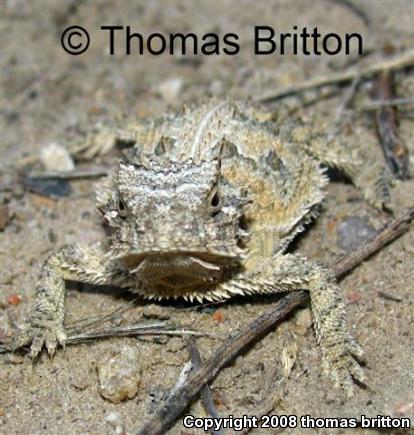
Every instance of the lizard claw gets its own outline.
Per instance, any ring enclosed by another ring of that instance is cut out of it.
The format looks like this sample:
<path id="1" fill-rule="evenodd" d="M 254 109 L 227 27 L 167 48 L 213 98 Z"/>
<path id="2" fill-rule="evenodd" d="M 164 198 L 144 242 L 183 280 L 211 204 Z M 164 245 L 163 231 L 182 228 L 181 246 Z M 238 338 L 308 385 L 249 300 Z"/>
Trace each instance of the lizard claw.
<path id="1" fill-rule="evenodd" d="M 44 337 L 40 336 L 34 336 L 31 342 L 30 348 L 30 352 L 29 354 L 32 359 L 35 359 L 40 353 L 42 349 L 45 342 L 45 341 Z"/>
<path id="2" fill-rule="evenodd" d="M 26 327 L 23 330 L 13 342 L 12 346 L 14 350 L 27 346 L 30 346 L 29 356 L 34 359 L 38 356 L 45 346 L 48 353 L 52 358 L 58 345 L 64 347 L 66 342 L 66 334 L 62 326 L 50 321 L 48 322 L 42 322 L 42 326 L 30 324 Z"/>
<path id="3" fill-rule="evenodd" d="M 324 371 L 328 373 L 336 388 L 340 388 L 348 399 L 354 396 L 355 383 L 359 384 L 363 386 L 367 386 L 367 379 L 364 371 L 359 362 L 363 356 L 363 351 L 359 344 L 348 334 L 346 341 L 342 343 L 338 343 L 338 345 L 331 348 L 324 356 Z"/>

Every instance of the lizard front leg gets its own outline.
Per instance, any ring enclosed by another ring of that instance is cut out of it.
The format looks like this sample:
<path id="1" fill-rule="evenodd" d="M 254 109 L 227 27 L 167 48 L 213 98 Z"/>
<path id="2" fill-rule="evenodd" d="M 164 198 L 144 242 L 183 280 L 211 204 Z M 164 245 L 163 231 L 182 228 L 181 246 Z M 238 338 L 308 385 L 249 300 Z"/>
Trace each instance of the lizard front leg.
<path id="1" fill-rule="evenodd" d="M 306 152 L 328 167 L 337 169 L 348 177 L 357 188 L 361 190 L 365 198 L 370 204 L 378 209 L 392 209 L 392 204 L 390 190 L 395 181 L 387 168 L 369 155 L 362 145 L 357 145 L 345 144 L 339 137 L 333 137 L 327 138 L 327 133 L 316 129 L 304 128 L 295 128 L 291 133 L 293 138 L 298 144 L 304 148 Z"/>
<path id="2" fill-rule="evenodd" d="M 66 334 L 63 326 L 65 305 L 65 280 L 79 281 L 89 284 L 126 286 L 126 277 L 109 262 L 105 261 L 105 253 L 97 247 L 87 247 L 75 245 L 65 247 L 57 252 L 50 255 L 43 265 L 40 278 L 36 288 L 36 299 L 27 325 L 14 341 L 14 348 L 30 345 L 30 357 L 36 357 L 45 345 L 49 354 L 53 354 L 58 344 L 64 346 L 66 339 Z"/>
<path id="3" fill-rule="evenodd" d="M 362 349 L 351 336 L 347 329 L 345 307 L 340 289 L 336 282 L 334 275 L 328 270 L 320 265 L 297 255 L 288 254 L 276 256 L 269 261 L 263 261 L 259 270 L 240 278 L 236 278 L 220 285 L 219 291 L 224 294 L 241 294 L 273 293 L 304 289 L 309 291 L 316 335 L 322 351 L 324 373 L 328 373 L 334 382 L 335 386 L 343 389 L 348 397 L 353 395 L 354 380 L 360 383 L 365 384 L 365 375 L 356 358 L 361 358 L 363 354 Z"/>

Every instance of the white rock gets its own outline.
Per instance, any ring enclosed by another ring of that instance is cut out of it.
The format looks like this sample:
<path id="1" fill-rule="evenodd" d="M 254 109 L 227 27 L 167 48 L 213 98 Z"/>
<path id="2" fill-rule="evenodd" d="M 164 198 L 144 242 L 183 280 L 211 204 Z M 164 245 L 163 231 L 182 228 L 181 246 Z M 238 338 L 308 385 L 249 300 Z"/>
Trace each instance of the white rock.
<path id="1" fill-rule="evenodd" d="M 177 101 L 177 97 L 178 97 L 183 87 L 183 80 L 179 78 L 170 78 L 160 83 L 157 90 L 163 99 L 169 103 L 173 103 Z"/>
<path id="2" fill-rule="evenodd" d="M 114 403 L 118 403 L 124 400 L 131 399 L 137 394 L 140 380 L 140 367 L 138 355 L 136 349 L 130 346 L 124 345 L 123 347 L 105 356 L 98 364 L 99 391 L 102 397 Z"/>
<path id="3" fill-rule="evenodd" d="M 74 163 L 67 149 L 64 147 L 56 143 L 51 143 L 41 149 L 40 154 L 40 160 L 44 167 L 46 171 L 57 172 L 65 172 L 73 170 L 75 167 Z"/>
<path id="4" fill-rule="evenodd" d="M 303 308 L 305 309 L 298 310 L 295 316 L 295 321 L 298 328 L 298 333 L 302 335 L 304 335 L 307 331 L 307 330 L 311 328 L 312 324 L 312 314 L 310 309 L 308 308 Z"/>
<path id="5" fill-rule="evenodd" d="M 116 412 L 112 412 L 105 417 L 105 421 L 113 427 L 115 434 L 120 435 L 125 433 L 124 422 L 123 424 L 122 418 L 120 414 Z"/>
<path id="6" fill-rule="evenodd" d="M 224 93 L 224 85 L 222 81 L 218 80 L 213 80 L 210 85 L 209 90 L 214 96 L 218 96 Z"/>

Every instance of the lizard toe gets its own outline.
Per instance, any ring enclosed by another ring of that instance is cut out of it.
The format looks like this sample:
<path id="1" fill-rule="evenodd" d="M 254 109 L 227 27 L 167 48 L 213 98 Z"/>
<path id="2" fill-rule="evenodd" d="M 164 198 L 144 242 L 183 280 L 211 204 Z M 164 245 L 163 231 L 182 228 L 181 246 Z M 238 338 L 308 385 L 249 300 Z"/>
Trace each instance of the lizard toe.
<path id="1" fill-rule="evenodd" d="M 335 387 L 340 389 L 344 392 L 347 399 L 353 397 L 356 384 L 366 385 L 366 376 L 364 371 L 358 360 L 363 354 L 362 348 L 349 336 L 345 343 L 340 344 L 324 356 L 326 370 L 332 380 Z M 358 355 L 358 359 L 354 356 L 354 355 Z"/>
<path id="2" fill-rule="evenodd" d="M 57 325 L 53 323 L 42 323 L 41 327 L 38 325 L 34 326 L 30 324 L 23 329 L 13 341 L 12 344 L 13 352 L 19 349 L 28 347 L 30 351 L 28 351 L 30 358 L 35 359 L 41 352 L 44 347 L 46 348 L 49 355 L 52 356 L 55 352 L 58 345 L 64 347 L 66 342 L 66 334 L 62 326 Z"/>
<path id="3" fill-rule="evenodd" d="M 45 339 L 42 335 L 38 335 L 34 337 L 33 337 L 30 348 L 30 350 L 29 354 L 30 358 L 35 359 L 40 353 L 43 347 Z"/>
<path id="4" fill-rule="evenodd" d="M 347 346 L 349 351 L 356 359 L 360 361 L 364 361 L 364 351 L 363 349 L 355 339 L 349 334 L 347 336 Z"/>

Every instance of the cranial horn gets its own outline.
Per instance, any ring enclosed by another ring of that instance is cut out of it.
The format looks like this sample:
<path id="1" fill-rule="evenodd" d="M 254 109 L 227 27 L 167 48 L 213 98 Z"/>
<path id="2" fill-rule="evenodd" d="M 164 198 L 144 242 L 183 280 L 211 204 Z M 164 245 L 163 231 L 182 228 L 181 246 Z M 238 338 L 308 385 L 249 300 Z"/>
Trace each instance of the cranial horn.
<path id="1" fill-rule="evenodd" d="M 212 156 L 212 160 L 217 160 L 220 169 L 221 165 L 221 161 L 222 157 L 223 157 L 225 144 L 228 142 L 226 138 L 224 137 L 214 146 Z"/>

